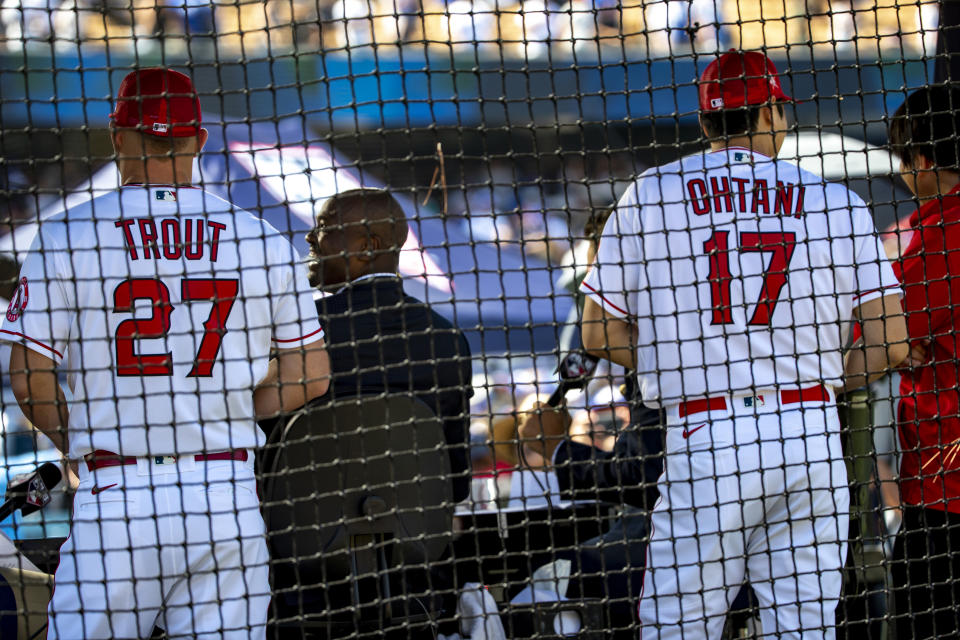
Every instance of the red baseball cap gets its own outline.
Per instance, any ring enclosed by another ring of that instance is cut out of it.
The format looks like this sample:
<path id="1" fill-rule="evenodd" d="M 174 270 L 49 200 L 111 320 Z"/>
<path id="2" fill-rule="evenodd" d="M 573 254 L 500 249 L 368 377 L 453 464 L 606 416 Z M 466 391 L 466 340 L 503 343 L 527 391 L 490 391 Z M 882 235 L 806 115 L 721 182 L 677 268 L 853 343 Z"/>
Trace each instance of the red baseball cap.
<path id="1" fill-rule="evenodd" d="M 129 73 L 121 83 L 118 93 L 116 109 L 111 116 L 116 127 L 138 128 L 141 132 L 157 136 L 185 137 L 198 135 L 201 127 L 201 109 L 198 95 L 190 78 L 182 73 L 168 69 L 156 67 L 140 69 Z"/>
<path id="2" fill-rule="evenodd" d="M 743 52 L 731 50 L 717 58 L 704 70 L 699 79 L 699 102 L 701 111 L 713 111 L 736 108 L 748 105 L 758 105 L 773 101 L 793 101 L 783 90 L 776 67 L 772 61 L 762 53 L 753 51 Z"/>

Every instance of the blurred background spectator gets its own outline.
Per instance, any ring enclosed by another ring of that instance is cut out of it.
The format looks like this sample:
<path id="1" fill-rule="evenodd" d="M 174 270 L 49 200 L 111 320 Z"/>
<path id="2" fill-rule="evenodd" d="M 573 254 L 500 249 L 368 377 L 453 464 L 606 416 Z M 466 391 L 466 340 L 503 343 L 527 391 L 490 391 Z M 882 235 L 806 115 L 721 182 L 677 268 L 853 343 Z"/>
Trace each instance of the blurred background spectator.
<path id="1" fill-rule="evenodd" d="M 0 29 L 7 50 L 22 51 L 24 47 L 55 47 L 62 51 L 92 48 L 142 48 L 148 52 L 162 45 L 176 51 L 186 47 L 185 34 L 196 37 L 208 34 L 219 55 L 240 52 L 250 56 L 350 49 L 351 55 L 373 54 L 373 47 L 419 47 L 460 56 L 544 58 L 548 55 L 598 55 L 604 47 L 640 51 L 653 58 L 692 51 L 707 52 L 730 47 L 756 48 L 812 47 L 814 54 L 827 56 L 847 53 L 925 55 L 934 53 L 938 11 L 935 1 L 880 0 L 876 3 L 857 0 L 628 0 L 618 3 L 613 0 L 397 0 L 317 0 L 311 3 L 275 0 L 222 3 L 205 0 L 1 0 Z M 191 38 L 190 46 L 205 46 Z"/>
<path id="2" fill-rule="evenodd" d="M 449 192 L 448 214 L 460 217 L 460 224 L 474 242 L 521 245 L 524 252 L 549 261 L 554 266 L 569 265 L 574 243 L 583 238 L 584 225 L 594 212 L 604 210 L 614 202 L 625 186 L 623 182 L 639 168 L 636 161 L 626 150 L 588 158 L 582 150 L 564 154 L 553 169 L 495 157 L 487 164 L 465 170 L 463 184 Z"/>

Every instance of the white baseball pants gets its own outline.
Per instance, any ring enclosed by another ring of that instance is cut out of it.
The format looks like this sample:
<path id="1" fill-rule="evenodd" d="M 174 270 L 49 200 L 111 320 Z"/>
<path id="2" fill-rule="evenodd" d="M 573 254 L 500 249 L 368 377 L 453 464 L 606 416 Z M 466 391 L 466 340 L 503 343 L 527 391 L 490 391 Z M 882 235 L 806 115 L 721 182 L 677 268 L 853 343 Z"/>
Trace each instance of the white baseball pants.
<path id="1" fill-rule="evenodd" d="M 79 489 L 74 502 L 72 533 L 61 549 L 61 561 L 55 576 L 55 590 L 49 609 L 49 634 L 50 639 L 148 638 L 155 625 L 163 627 L 171 638 L 264 638 L 270 595 L 265 526 L 259 510 L 252 459 L 246 462 L 185 460 L 158 465 L 150 458 L 133 465 L 88 470 L 81 462 Z"/>
<path id="2" fill-rule="evenodd" d="M 668 409 L 664 472 L 660 479 L 660 499 L 653 513 L 647 568 L 638 609 L 642 640 L 657 638 L 691 640 L 720 638 L 728 609 L 744 582 L 752 586 L 759 600 L 763 638 L 834 638 L 835 610 L 839 600 L 848 529 L 849 497 L 840 439 L 840 427 L 832 392 L 827 402 L 790 401 L 774 390 L 748 397 L 734 396 L 681 417 L 677 406 Z"/>

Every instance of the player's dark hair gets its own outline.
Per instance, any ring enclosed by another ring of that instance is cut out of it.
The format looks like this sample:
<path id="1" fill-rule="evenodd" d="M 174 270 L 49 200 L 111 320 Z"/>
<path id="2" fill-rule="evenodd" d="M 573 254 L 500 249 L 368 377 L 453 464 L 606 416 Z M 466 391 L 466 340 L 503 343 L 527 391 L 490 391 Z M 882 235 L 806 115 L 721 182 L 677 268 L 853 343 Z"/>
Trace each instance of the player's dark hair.
<path id="1" fill-rule="evenodd" d="M 594 243 L 594 245 L 598 245 L 605 225 L 609 217 L 613 213 L 613 208 L 606 208 L 594 212 L 587 221 L 584 226 L 584 237 Z"/>
<path id="2" fill-rule="evenodd" d="M 19 280 L 18 278 L 20 269 L 20 265 L 12 256 L 4 255 L 0 255 L 0 297 L 10 300 L 16 292 Z"/>
<path id="3" fill-rule="evenodd" d="M 758 123 L 760 111 L 765 105 L 752 105 L 739 108 L 708 112 L 704 111 L 700 113 L 700 119 L 707 136 L 712 139 L 721 139 L 733 136 L 741 136 L 754 132 Z M 780 102 L 775 104 L 776 108 L 783 114 L 783 106 Z"/>
<path id="4" fill-rule="evenodd" d="M 173 153 L 174 156 L 183 155 L 190 152 L 190 144 L 197 139 L 191 136 L 185 137 L 174 137 L 158 136 L 140 133 L 140 138 L 144 156 L 147 158 L 166 157 Z"/>
<path id="5" fill-rule="evenodd" d="M 321 217 L 334 224 L 341 225 L 344 230 L 361 230 L 371 235 L 376 235 L 385 241 L 384 252 L 398 254 L 407 238 L 408 228 L 405 212 L 399 202 L 386 189 L 360 188 L 338 193 L 328 199 L 321 209 Z"/>
<path id="6" fill-rule="evenodd" d="M 904 103 L 898 108 L 889 124 L 889 140 L 892 151 L 907 165 L 914 166 L 916 158 L 922 157 L 932 162 L 936 168 L 956 171 L 960 170 L 958 147 L 958 137 L 960 133 L 960 88 L 943 85 L 922 87 L 909 95 Z"/>

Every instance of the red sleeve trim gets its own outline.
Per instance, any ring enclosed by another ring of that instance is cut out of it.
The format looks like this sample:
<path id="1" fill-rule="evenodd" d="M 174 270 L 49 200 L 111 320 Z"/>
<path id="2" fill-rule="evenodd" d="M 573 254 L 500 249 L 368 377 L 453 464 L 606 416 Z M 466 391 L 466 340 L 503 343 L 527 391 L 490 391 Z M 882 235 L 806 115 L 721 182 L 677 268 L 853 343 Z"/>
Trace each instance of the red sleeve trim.
<path id="1" fill-rule="evenodd" d="M 871 290 L 854 295 L 853 298 L 854 300 L 858 298 L 888 289 L 895 288 L 899 288 L 901 285 L 898 283 L 896 284 L 889 285 Z"/>
<path id="2" fill-rule="evenodd" d="M 273 341 L 279 343 L 288 343 L 292 342 L 301 341 L 313 336 L 319 333 L 323 332 L 323 328 L 321 327 L 315 331 L 303 336 L 298 338 L 288 339 L 278 339 L 274 338 Z"/>
<path id="3" fill-rule="evenodd" d="M 24 334 L 16 332 L 0 329 L 0 333 L 4 333 L 22 338 L 29 341 L 50 351 L 55 354 L 62 360 L 63 356 L 60 352 L 53 348 L 47 345 Z"/>
<path id="4" fill-rule="evenodd" d="M 586 282 L 584 280 L 581 284 L 599 297 L 603 302 L 611 307 L 625 316 L 629 315 L 627 311 L 621 308 L 607 299 L 598 291 L 593 287 Z"/>

